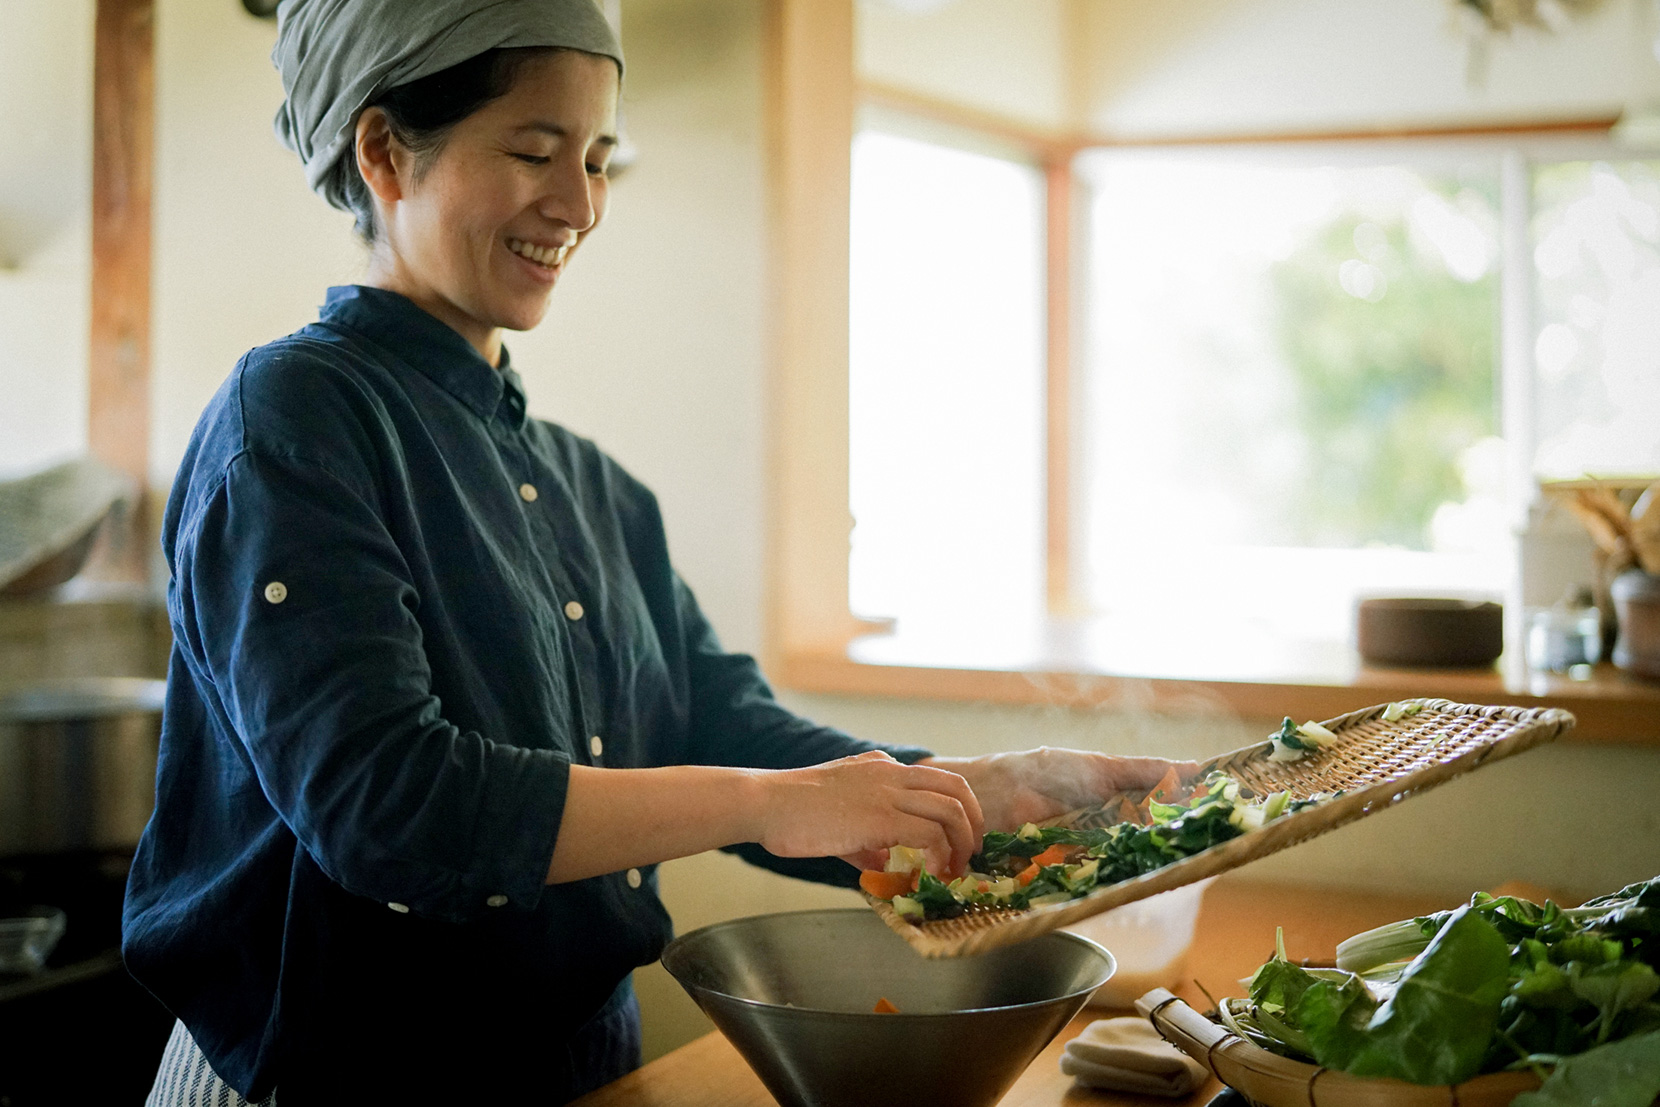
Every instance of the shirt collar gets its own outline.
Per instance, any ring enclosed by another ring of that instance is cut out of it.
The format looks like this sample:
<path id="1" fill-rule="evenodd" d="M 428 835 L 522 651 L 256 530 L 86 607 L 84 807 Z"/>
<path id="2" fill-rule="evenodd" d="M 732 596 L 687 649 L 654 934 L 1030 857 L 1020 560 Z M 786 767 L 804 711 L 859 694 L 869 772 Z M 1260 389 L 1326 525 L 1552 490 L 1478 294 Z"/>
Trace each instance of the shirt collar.
<path id="1" fill-rule="evenodd" d="M 458 332 L 401 294 L 370 286 L 354 285 L 329 288 L 319 317 L 323 323 L 347 328 L 375 342 L 444 389 L 484 420 L 490 420 L 500 408 L 508 422 L 515 427 L 522 426 L 527 408 L 521 379 L 511 366 L 508 351 L 503 347 L 500 368 L 493 368 Z"/>

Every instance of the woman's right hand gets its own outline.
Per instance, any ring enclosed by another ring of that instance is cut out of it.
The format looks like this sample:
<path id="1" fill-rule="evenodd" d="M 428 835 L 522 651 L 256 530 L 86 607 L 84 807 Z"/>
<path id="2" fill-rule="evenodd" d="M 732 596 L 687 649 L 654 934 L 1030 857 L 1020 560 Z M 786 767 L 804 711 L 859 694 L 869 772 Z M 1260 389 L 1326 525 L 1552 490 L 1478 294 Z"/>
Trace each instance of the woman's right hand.
<path id="1" fill-rule="evenodd" d="M 889 846 L 904 845 L 923 850 L 930 872 L 955 876 L 967 870 L 969 859 L 979 847 L 985 824 L 978 801 L 962 776 L 942 769 L 901 763 L 877 750 L 805 768 L 767 772 L 753 840 L 780 857 L 838 856 L 862 869 L 881 867 Z"/>

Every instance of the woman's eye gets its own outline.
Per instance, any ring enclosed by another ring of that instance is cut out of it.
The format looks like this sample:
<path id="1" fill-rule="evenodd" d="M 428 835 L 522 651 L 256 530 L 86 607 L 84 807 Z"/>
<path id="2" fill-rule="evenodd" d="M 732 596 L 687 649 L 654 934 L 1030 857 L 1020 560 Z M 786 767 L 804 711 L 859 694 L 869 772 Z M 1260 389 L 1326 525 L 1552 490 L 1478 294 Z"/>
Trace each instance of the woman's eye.
<path id="1" fill-rule="evenodd" d="M 603 177 L 607 175 L 608 170 L 607 166 L 590 163 L 585 167 L 589 175 Z"/>
<path id="2" fill-rule="evenodd" d="M 534 165 L 541 165 L 546 163 L 550 160 L 547 156 L 519 153 L 513 153 L 513 157 L 527 164 Z"/>

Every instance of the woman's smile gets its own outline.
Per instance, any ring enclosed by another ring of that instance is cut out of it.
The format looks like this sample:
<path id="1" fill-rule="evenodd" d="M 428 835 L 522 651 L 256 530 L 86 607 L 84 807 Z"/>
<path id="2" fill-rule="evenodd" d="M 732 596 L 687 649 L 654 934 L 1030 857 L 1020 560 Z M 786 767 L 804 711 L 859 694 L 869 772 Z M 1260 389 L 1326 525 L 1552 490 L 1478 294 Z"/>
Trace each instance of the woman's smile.
<path id="1" fill-rule="evenodd" d="M 531 262 L 539 268 L 556 273 L 562 268 L 570 248 L 575 244 L 573 240 L 557 246 L 545 246 L 517 238 L 509 237 L 506 241 L 507 249 L 514 254 Z"/>

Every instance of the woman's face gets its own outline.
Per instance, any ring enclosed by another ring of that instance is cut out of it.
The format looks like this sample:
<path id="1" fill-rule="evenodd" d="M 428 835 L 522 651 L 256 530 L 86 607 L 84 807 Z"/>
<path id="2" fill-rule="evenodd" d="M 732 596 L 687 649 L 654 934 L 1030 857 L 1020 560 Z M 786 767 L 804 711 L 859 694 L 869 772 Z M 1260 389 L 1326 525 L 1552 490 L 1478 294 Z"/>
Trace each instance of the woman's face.
<path id="1" fill-rule="evenodd" d="M 607 206 L 607 165 L 616 146 L 617 68 L 610 59 L 561 49 L 523 62 L 509 92 L 455 125 L 425 173 L 414 179 L 412 157 L 393 141 L 390 158 L 400 166 L 393 198 L 379 206 L 380 232 L 367 281 L 404 294 L 465 336 L 493 366 L 500 358 L 500 329 L 527 330 L 543 318 L 553 289 L 579 243 L 599 224 Z"/>

